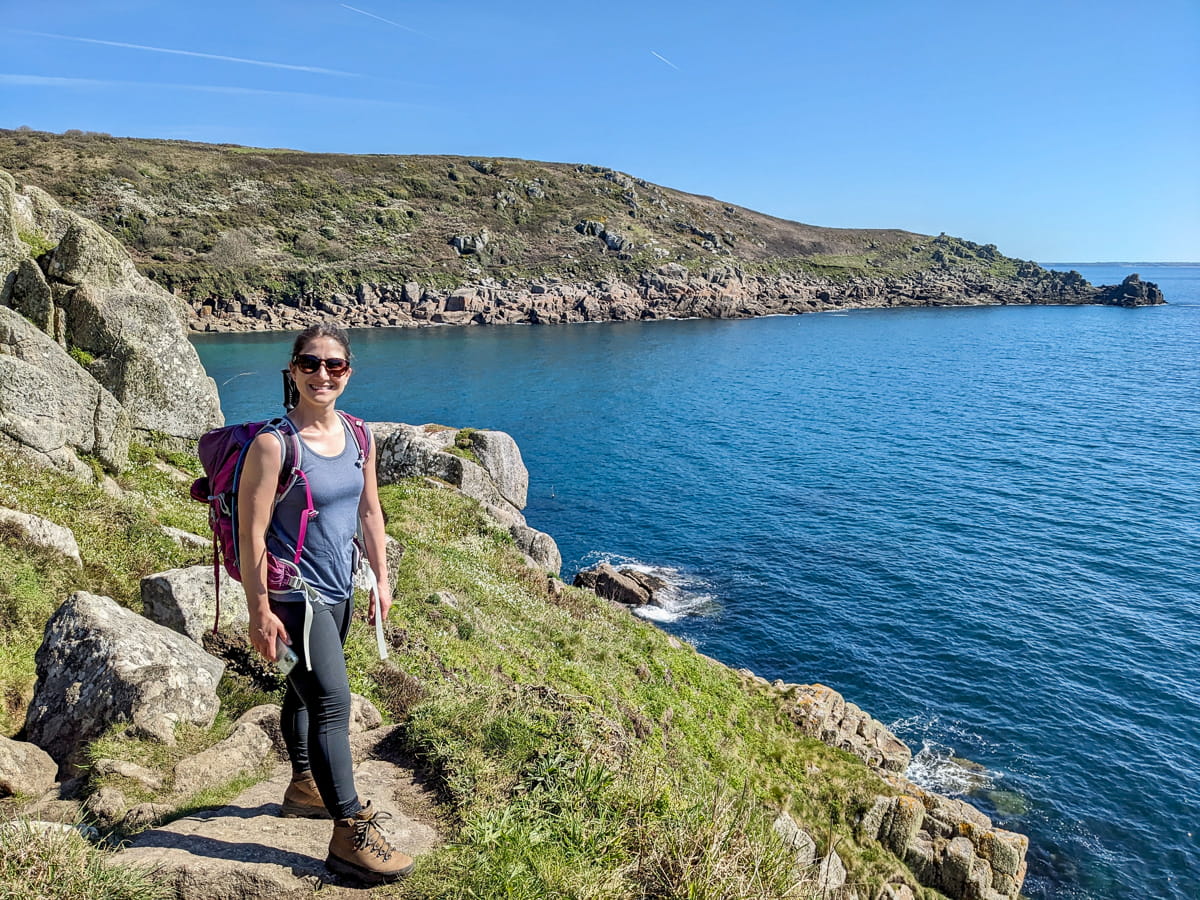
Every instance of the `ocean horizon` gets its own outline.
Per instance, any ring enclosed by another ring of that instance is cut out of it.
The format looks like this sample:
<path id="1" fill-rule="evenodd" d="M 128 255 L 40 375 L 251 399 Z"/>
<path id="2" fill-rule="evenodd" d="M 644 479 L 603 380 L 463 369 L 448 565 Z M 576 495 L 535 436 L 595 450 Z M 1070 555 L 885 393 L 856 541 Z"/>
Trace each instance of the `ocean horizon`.
<path id="1" fill-rule="evenodd" d="M 1140 308 L 1044 306 L 852 310 L 746 320 L 689 320 L 507 328 L 374 329 L 352 332 L 357 367 L 344 406 L 365 419 L 500 429 L 516 438 L 530 472 L 529 522 L 559 541 L 567 580 L 581 567 L 607 560 L 655 571 L 673 584 L 669 602 L 644 614 L 713 657 L 771 679 L 830 685 L 894 729 L 916 753 L 910 777 L 931 789 L 963 797 L 1031 842 L 1026 897 L 1107 900 L 1136 896 L 1183 900 L 1200 893 L 1200 791 L 1188 777 L 1198 761 L 1200 640 L 1200 476 L 1200 263 L 1051 263 L 1107 285 L 1135 272 L 1164 289 L 1167 306 Z M 290 346 L 284 334 L 196 336 L 229 422 L 277 414 L 279 372 Z"/>

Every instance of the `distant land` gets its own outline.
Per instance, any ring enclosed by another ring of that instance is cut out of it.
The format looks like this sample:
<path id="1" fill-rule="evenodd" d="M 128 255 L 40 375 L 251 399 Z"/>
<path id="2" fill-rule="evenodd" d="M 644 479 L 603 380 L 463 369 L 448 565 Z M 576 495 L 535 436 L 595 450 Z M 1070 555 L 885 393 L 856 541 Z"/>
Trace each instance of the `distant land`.
<path id="1" fill-rule="evenodd" d="M 124 245 L 141 271 L 184 301 L 198 330 L 285 329 L 335 315 L 351 325 L 495 324 L 691 317 L 740 317 L 843 307 L 1033 303 L 1111 303 L 1130 306 L 1163 302 L 1151 284 L 1099 290 L 1077 276 L 1006 256 L 994 245 L 892 229 L 829 228 L 783 220 L 708 197 L 670 189 L 602 166 L 459 156 L 345 155 L 121 137 L 73 131 L 62 134 L 0 129 L 0 168 L 102 226 Z"/>

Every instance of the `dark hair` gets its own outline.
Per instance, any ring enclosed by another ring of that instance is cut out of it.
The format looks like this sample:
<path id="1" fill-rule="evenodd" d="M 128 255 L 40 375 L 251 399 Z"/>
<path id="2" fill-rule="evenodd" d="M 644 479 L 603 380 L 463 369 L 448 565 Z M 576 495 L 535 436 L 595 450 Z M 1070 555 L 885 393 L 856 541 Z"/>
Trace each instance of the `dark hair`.
<path id="1" fill-rule="evenodd" d="M 308 327 L 299 333 L 294 341 L 291 359 L 301 354 L 304 348 L 310 341 L 320 338 L 330 338 L 341 344 L 348 358 L 352 357 L 349 338 L 345 330 L 333 322 L 321 322 Z"/>

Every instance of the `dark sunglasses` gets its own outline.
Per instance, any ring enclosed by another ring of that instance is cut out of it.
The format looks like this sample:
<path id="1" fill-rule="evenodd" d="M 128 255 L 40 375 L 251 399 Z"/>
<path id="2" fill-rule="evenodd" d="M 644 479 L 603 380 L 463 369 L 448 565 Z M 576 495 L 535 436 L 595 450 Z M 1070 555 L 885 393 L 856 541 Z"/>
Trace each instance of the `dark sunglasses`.
<path id="1" fill-rule="evenodd" d="M 324 365 L 327 372 L 330 376 L 337 377 L 345 374 L 350 368 L 350 362 L 343 358 L 332 358 L 324 359 L 314 355 L 306 354 L 295 355 L 292 361 L 303 374 L 314 374 Z"/>

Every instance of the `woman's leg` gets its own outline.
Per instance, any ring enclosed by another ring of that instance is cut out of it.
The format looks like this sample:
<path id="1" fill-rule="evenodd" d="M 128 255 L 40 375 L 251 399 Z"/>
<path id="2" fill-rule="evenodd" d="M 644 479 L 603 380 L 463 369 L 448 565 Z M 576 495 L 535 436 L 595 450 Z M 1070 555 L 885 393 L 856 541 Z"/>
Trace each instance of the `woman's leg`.
<path id="1" fill-rule="evenodd" d="M 304 605 L 300 603 L 281 603 L 272 605 L 287 630 L 299 659 L 289 676 L 282 725 L 295 772 L 304 771 L 298 765 L 310 767 L 327 809 L 334 818 L 350 818 L 361 808 L 354 783 L 349 741 L 350 695 L 343 646 L 350 622 L 352 602 L 348 600 L 332 605 L 314 606 L 308 651 L 312 658 L 312 672 L 308 671 L 303 640 Z M 295 692 L 295 704 L 289 703 L 289 695 Z"/>

